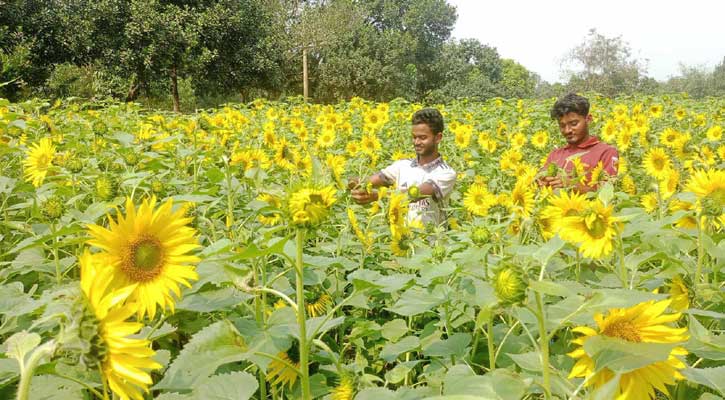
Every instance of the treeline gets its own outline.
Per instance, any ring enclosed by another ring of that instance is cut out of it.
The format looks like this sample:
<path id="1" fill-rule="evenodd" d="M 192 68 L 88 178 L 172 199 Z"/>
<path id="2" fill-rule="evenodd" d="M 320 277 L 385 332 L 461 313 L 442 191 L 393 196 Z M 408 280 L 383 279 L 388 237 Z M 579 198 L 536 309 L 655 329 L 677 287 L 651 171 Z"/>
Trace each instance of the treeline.
<path id="1" fill-rule="evenodd" d="M 259 96 L 274 98 L 303 94 L 303 57 L 307 60 L 309 94 L 312 101 L 331 102 L 356 96 L 382 101 L 400 97 L 416 101 L 441 102 L 463 97 L 478 100 L 494 97 L 548 97 L 569 90 L 591 90 L 610 95 L 633 92 L 689 91 L 694 96 L 725 95 L 725 60 L 713 71 L 684 67 L 682 76 L 663 83 L 648 78 L 642 63 L 631 58 L 628 45 L 619 38 L 607 38 L 593 31 L 581 46 L 571 50 L 567 84 L 549 84 L 515 61 L 501 58 L 496 48 L 472 39 L 452 40 L 450 36 L 457 17 L 456 9 L 444 0 L 124 0 L 0 0 L 0 96 L 16 100 L 33 96 L 105 98 L 163 103 L 173 98 L 174 109 L 189 109 L 202 104 L 215 104 L 229 100 L 246 101 Z"/>

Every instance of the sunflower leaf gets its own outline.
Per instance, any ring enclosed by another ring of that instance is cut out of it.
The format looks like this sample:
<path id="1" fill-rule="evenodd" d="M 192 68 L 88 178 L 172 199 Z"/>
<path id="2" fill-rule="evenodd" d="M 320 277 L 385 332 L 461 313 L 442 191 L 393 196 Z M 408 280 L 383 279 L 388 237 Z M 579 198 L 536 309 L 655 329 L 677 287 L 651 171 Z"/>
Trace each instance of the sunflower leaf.
<path id="1" fill-rule="evenodd" d="M 594 336 L 584 341 L 584 349 L 589 356 L 595 361 L 596 371 L 600 371 L 606 367 L 616 373 L 626 373 L 644 367 L 653 363 L 667 360 L 670 353 L 677 343 L 642 343 L 628 342 L 617 338 L 613 338 L 602 336 Z"/>
<path id="2" fill-rule="evenodd" d="M 719 366 L 721 367 L 709 368 L 703 368 L 699 369 L 695 368 L 689 368 L 682 371 L 682 373 L 688 380 L 708 387 L 718 391 L 721 395 L 725 393 L 725 366 Z"/>

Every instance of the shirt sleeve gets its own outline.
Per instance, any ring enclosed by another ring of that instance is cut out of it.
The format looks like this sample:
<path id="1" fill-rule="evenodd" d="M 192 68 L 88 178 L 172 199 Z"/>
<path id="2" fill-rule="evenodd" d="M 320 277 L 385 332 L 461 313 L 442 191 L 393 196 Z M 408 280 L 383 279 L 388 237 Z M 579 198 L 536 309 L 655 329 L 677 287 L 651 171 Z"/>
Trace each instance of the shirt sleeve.
<path id="1" fill-rule="evenodd" d="M 613 148 L 608 149 L 603 153 L 600 161 L 602 162 L 603 169 L 608 175 L 613 177 L 617 175 L 619 162 L 618 152 L 616 148 L 612 147 Z"/>
<path id="2" fill-rule="evenodd" d="M 401 167 L 401 162 L 405 162 L 405 160 L 399 160 L 395 162 L 379 171 L 378 174 L 383 180 L 387 185 L 391 185 L 395 183 L 399 178 Z"/>
<path id="3" fill-rule="evenodd" d="M 431 172 L 424 183 L 428 183 L 432 185 L 434 189 L 433 200 L 439 201 L 449 196 L 453 190 L 457 177 L 456 172 L 451 168 L 444 168 Z"/>

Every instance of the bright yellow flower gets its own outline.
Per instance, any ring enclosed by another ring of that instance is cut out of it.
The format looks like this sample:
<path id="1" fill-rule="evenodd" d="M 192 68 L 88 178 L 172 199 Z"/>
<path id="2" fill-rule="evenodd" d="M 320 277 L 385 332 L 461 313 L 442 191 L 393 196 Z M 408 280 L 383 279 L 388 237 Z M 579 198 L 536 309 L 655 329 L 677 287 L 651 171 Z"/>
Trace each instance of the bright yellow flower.
<path id="1" fill-rule="evenodd" d="M 115 287 L 110 283 L 115 279 L 113 269 L 106 267 L 102 258 L 92 255 L 86 250 L 80 258 L 81 276 L 81 288 L 87 300 L 92 314 L 96 320 L 93 324 L 96 328 L 92 342 L 96 344 L 98 353 L 90 356 L 98 359 L 103 377 L 112 391 L 122 400 L 144 400 L 143 392 L 148 393 L 148 386 L 153 383 L 149 371 L 163 367 L 152 359 L 155 353 L 149 340 L 128 337 L 135 334 L 142 328 L 144 324 L 125 321 L 138 311 L 138 303 L 124 303 L 134 292 L 136 283 L 121 288 Z"/>
<path id="2" fill-rule="evenodd" d="M 685 190 L 691 192 L 695 193 L 700 201 L 707 199 L 706 201 L 712 202 L 712 206 L 721 208 L 725 206 L 725 170 L 715 169 L 709 170 L 698 170 L 691 176 L 686 185 Z"/>
<path id="3" fill-rule="evenodd" d="M 686 311 L 689 307 L 689 291 L 685 283 L 680 275 L 676 275 L 678 276 L 673 277 L 669 285 L 668 284 L 670 298 L 672 301 L 671 308 L 679 312 Z"/>
<path id="4" fill-rule="evenodd" d="M 668 127 L 664 129 L 660 135 L 659 139 L 662 144 L 670 148 L 674 148 L 677 144 L 680 139 L 680 133 L 673 129 Z"/>
<path id="5" fill-rule="evenodd" d="M 352 376 L 346 375 L 342 375 L 339 383 L 336 387 L 332 389 L 331 394 L 331 400 L 353 400 L 355 389 L 354 380 Z"/>
<path id="6" fill-rule="evenodd" d="M 496 199 L 488 190 L 485 184 L 479 183 L 474 183 L 466 191 L 463 202 L 465 209 L 475 215 L 482 216 L 488 215 L 489 208 L 495 204 Z"/>
<path id="7" fill-rule="evenodd" d="M 331 185 L 320 189 L 314 188 L 303 188 L 291 194 L 289 201 L 289 210 L 292 217 L 292 223 L 296 225 L 316 225 L 320 223 L 327 217 L 331 210 L 332 205 L 336 202 L 336 190 Z"/>
<path id="8" fill-rule="evenodd" d="M 583 335 L 571 341 L 579 347 L 567 355 L 577 360 L 568 378 L 582 377 L 587 379 L 585 386 L 601 387 L 614 378 L 615 373 L 606 367 L 598 370 L 595 361 L 585 350 L 584 346 L 586 341 L 595 336 L 603 336 L 620 339 L 632 343 L 678 343 L 687 341 L 688 337 L 687 328 L 673 328 L 665 324 L 677 321 L 680 317 L 681 313 L 663 314 L 672 300 L 644 302 L 630 308 L 612 309 L 606 315 L 598 314 L 594 316 L 597 326 L 596 330 L 586 326 L 575 327 L 572 331 Z M 616 394 L 615 400 L 639 400 L 654 399 L 656 395 L 655 389 L 668 395 L 666 385 L 673 385 L 676 381 L 685 378 L 679 371 L 687 366 L 680 358 L 688 354 L 683 347 L 674 347 L 666 360 L 656 362 L 622 374 Z"/>
<path id="9" fill-rule="evenodd" d="M 651 214 L 655 212 L 658 208 L 659 203 L 658 198 L 656 193 L 647 193 L 641 197 L 640 202 L 644 208 L 646 212 Z"/>
<path id="10" fill-rule="evenodd" d="M 713 126 L 707 130 L 706 135 L 708 139 L 709 140 L 713 142 L 718 142 L 722 139 L 723 129 L 721 126 L 717 125 Z"/>
<path id="11" fill-rule="evenodd" d="M 549 137 L 547 132 L 545 131 L 537 131 L 533 136 L 531 140 L 533 146 L 537 148 L 538 149 L 544 149 L 546 146 L 548 142 Z"/>
<path id="12" fill-rule="evenodd" d="M 613 242 L 618 229 L 618 222 L 617 218 L 612 216 L 612 205 L 606 206 L 597 200 L 591 201 L 589 207 L 578 216 L 570 217 L 565 218 L 560 234 L 562 239 L 579 245 L 579 251 L 583 256 L 595 259 L 599 259 L 607 256 L 613 251 Z"/>
<path id="13" fill-rule="evenodd" d="M 668 170 L 672 168 L 672 161 L 665 151 L 661 148 L 653 147 L 645 154 L 643 162 L 647 174 L 657 179 L 661 179 L 665 177 L 668 172 Z"/>
<path id="14" fill-rule="evenodd" d="M 38 143 L 32 144 L 26 153 L 26 159 L 23 161 L 25 180 L 32 183 L 34 187 L 40 187 L 42 184 L 52 164 L 55 154 L 56 149 L 50 138 L 42 138 Z"/>
<path id="15" fill-rule="evenodd" d="M 589 203 L 585 195 L 577 192 L 571 192 L 571 194 L 565 190 L 561 190 L 557 195 L 548 196 L 549 205 L 542 210 L 541 214 L 541 218 L 549 220 L 549 225 L 552 233 L 558 233 L 564 225 L 565 218 L 578 216 L 588 207 Z"/>
<path id="16" fill-rule="evenodd" d="M 525 218 L 530 217 L 535 205 L 533 188 L 524 182 L 518 181 L 511 192 L 509 205 L 512 211 L 518 215 Z"/>
<path id="17" fill-rule="evenodd" d="M 283 386 L 287 385 L 290 389 L 294 385 L 298 377 L 298 375 L 295 369 L 291 368 L 286 364 L 275 359 L 274 359 L 269 363 L 266 377 L 267 381 L 274 386 Z M 287 351 L 278 353 L 277 357 L 297 369 L 299 368 L 299 355 L 297 350 L 298 348 L 295 341 L 295 345 Z"/>
<path id="18" fill-rule="evenodd" d="M 193 264 L 199 261 L 199 257 L 188 254 L 199 247 L 194 229 L 187 226 L 193 219 L 184 216 L 185 208 L 181 206 L 177 211 L 172 212 L 173 201 L 169 200 L 156 209 L 156 196 L 143 201 L 140 207 L 136 209 L 131 198 L 126 198 L 126 216 L 117 211 L 116 220 L 109 216 L 109 229 L 94 224 L 87 226 L 91 237 L 88 243 L 103 250 L 102 256 L 106 258 L 107 265 L 114 270 L 113 287 L 123 287 L 133 284 L 137 284 L 129 299 L 139 303 L 138 318 L 148 315 L 153 319 L 156 313 L 157 304 L 163 310 L 167 308 L 173 310 L 176 299 L 181 297 L 179 285 L 190 287 L 189 281 L 199 279 Z"/>

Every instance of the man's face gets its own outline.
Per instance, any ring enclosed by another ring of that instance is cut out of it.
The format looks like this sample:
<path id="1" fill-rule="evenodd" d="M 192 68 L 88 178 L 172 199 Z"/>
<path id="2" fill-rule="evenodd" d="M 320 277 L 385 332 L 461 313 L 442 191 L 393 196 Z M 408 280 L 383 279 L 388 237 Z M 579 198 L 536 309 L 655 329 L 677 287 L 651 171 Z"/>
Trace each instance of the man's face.
<path id="1" fill-rule="evenodd" d="M 589 136 L 588 125 L 592 118 L 590 114 L 586 116 L 581 115 L 574 112 L 571 112 L 566 114 L 559 119 L 559 129 L 569 145 L 578 145 L 584 142 Z"/>
<path id="2" fill-rule="evenodd" d="M 428 125 L 424 123 L 418 124 L 412 126 L 412 136 L 415 152 L 418 157 L 431 155 L 435 153 L 438 144 L 442 138 L 442 133 L 434 134 Z"/>

